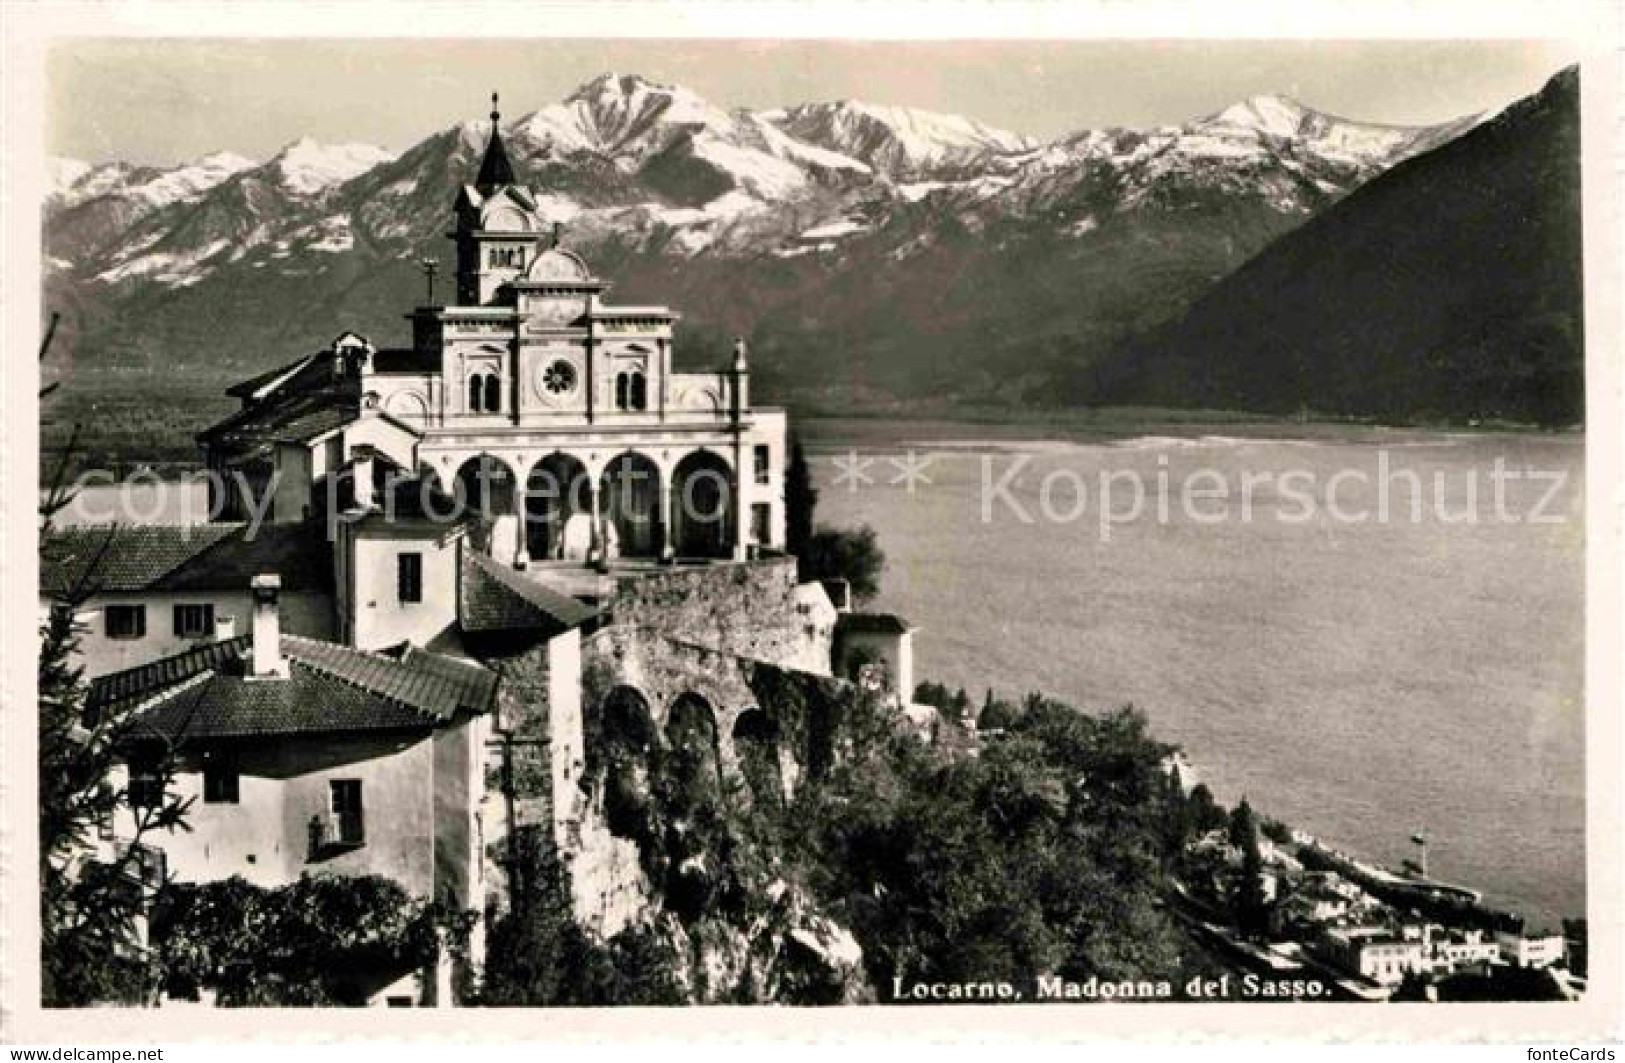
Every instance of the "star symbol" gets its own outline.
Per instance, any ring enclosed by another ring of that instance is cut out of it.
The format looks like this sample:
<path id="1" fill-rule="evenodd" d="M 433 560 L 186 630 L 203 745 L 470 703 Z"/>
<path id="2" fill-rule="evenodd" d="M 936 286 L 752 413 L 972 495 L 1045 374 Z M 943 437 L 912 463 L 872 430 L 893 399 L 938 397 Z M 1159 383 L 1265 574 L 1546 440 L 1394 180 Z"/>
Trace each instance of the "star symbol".
<path id="1" fill-rule="evenodd" d="M 867 471 L 868 467 L 874 463 L 874 459 L 860 456 L 854 449 L 844 456 L 837 456 L 833 459 L 838 471 L 833 482 L 838 487 L 845 484 L 851 493 L 856 493 L 861 485 L 871 485 L 874 481 Z"/>
<path id="2" fill-rule="evenodd" d="M 909 494 L 913 494 L 919 485 L 932 485 L 933 481 L 924 473 L 934 459 L 928 455 L 919 455 L 911 450 L 903 457 L 892 457 L 887 460 L 898 470 L 898 475 L 889 480 L 892 485 L 903 485 Z"/>

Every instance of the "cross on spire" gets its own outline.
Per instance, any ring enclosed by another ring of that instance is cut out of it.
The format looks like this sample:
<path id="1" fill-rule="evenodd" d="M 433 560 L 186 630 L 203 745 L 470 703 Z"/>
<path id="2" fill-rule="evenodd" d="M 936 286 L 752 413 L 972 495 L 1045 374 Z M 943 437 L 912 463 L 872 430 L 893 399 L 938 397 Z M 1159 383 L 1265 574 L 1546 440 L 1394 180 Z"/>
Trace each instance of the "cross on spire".
<path id="1" fill-rule="evenodd" d="M 492 125 L 490 137 L 474 186 L 483 194 L 487 194 L 502 186 L 516 184 L 514 174 L 500 135 L 500 113 L 498 109 L 499 98 L 497 93 L 493 91 L 491 116 Z"/>

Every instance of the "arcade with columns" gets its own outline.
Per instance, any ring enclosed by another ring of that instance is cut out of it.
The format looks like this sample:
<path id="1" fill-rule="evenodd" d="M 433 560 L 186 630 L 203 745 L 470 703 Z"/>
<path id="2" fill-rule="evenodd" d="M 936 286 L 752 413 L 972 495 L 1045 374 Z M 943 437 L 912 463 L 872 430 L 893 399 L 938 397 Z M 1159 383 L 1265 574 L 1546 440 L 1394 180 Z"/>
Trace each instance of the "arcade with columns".
<path id="1" fill-rule="evenodd" d="M 535 191 L 517 179 L 502 138 L 493 95 L 492 127 L 476 178 L 457 192 L 451 238 L 455 246 L 454 303 L 435 302 L 430 261 L 428 301 L 410 313 L 411 347 L 381 350 L 352 332 L 338 338 L 327 353 L 336 393 L 350 398 L 352 417 L 396 426 L 402 446 L 377 448 L 397 463 L 433 479 L 482 513 L 479 545 L 500 560 L 522 567 L 549 561 L 608 564 L 619 560 L 741 559 L 784 544 L 783 474 L 786 458 L 785 411 L 751 405 L 746 344 L 738 339 L 714 372 L 673 372 L 673 311 L 663 306 L 612 306 L 603 302 L 607 287 L 563 241 L 563 226 L 545 216 Z M 256 438 L 241 430 L 283 395 L 303 370 L 298 362 L 277 380 L 274 374 L 237 386 L 246 411 L 203 437 L 212 468 L 252 460 Z M 300 469 L 339 469 L 352 459 L 344 434 L 312 437 Z M 285 429 L 272 446 L 279 455 L 289 433 Z"/>

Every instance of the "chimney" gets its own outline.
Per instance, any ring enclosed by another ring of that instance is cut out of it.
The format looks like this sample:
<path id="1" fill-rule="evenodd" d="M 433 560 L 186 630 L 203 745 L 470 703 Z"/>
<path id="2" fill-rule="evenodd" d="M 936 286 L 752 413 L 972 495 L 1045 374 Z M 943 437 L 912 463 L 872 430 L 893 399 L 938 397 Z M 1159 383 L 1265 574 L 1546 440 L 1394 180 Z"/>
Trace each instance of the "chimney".
<path id="1" fill-rule="evenodd" d="M 252 624 L 252 673 L 254 678 L 287 678 L 289 674 L 288 663 L 282 652 L 280 637 L 279 598 L 281 584 L 280 577 L 274 573 L 262 573 L 253 579 L 251 586 L 254 602 Z"/>
<path id="2" fill-rule="evenodd" d="M 216 615 L 214 622 L 214 641 L 219 642 L 228 641 L 236 637 L 236 618 L 231 615 Z"/>
<path id="3" fill-rule="evenodd" d="M 355 507 L 371 509 L 375 503 L 375 449 L 369 444 L 358 444 L 351 450 L 352 476 L 352 490 Z"/>

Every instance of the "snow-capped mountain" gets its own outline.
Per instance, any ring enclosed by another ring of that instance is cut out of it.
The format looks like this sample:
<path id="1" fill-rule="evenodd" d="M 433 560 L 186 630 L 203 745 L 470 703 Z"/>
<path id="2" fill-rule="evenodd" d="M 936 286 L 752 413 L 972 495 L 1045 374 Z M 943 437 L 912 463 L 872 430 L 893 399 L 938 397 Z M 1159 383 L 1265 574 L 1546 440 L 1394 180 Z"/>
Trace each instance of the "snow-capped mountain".
<path id="1" fill-rule="evenodd" d="M 174 203 L 194 200 L 232 175 L 258 165 L 251 160 L 233 153 L 223 151 L 207 155 L 193 162 L 169 169 L 138 167 L 126 163 L 116 162 L 92 168 L 74 160 L 52 160 L 53 175 L 56 179 L 51 205 L 58 208 L 69 208 L 103 196 L 117 196 L 148 209 L 158 209 Z"/>
<path id="2" fill-rule="evenodd" d="M 54 157 L 47 160 L 47 200 L 59 200 L 93 168 L 90 164 L 78 159 Z"/>
<path id="3" fill-rule="evenodd" d="M 283 149 L 269 164 L 275 171 L 282 187 L 297 195 L 316 195 L 394 159 L 396 155 L 381 148 L 365 144 L 321 145 L 308 138 L 301 138 Z"/>
<path id="4" fill-rule="evenodd" d="M 761 117 L 794 138 L 862 162 L 877 171 L 892 177 L 927 176 L 939 171 L 972 165 L 991 155 L 1022 152 L 1035 146 L 1031 139 L 958 116 L 847 100 L 834 103 L 815 103 L 764 113 Z"/>
<path id="5" fill-rule="evenodd" d="M 757 111 L 720 109 L 687 89 L 611 73 L 502 126 L 514 168 L 539 192 L 543 213 L 614 282 L 621 297 L 669 300 L 685 309 L 690 328 L 754 331 L 767 319 L 798 334 L 833 321 L 878 352 L 972 324 L 1016 334 L 1119 330 L 1169 314 L 1268 241 L 1399 161 L 1453 137 L 1475 120 L 1412 129 L 1359 123 L 1323 114 L 1281 97 L 1258 97 L 1184 124 L 1148 130 L 1086 130 L 1044 143 L 962 117 L 848 101 Z M 263 164 L 222 153 L 170 170 L 54 162 L 57 189 L 46 204 L 49 278 L 84 316 L 84 333 L 170 365 L 227 358 L 249 367 L 287 355 L 285 345 L 320 341 L 340 323 L 367 331 L 389 330 L 423 289 L 412 265 L 427 255 L 450 260 L 443 236 L 455 189 L 472 178 L 490 135 L 489 122 L 468 121 L 435 134 L 397 155 L 364 145 L 322 146 L 300 139 Z M 259 299 L 321 306 L 295 321 L 242 310 Z M 863 359 L 865 371 L 913 365 L 910 357 Z M 986 339 L 966 347 L 965 358 L 986 354 Z M 206 338 L 194 327 L 200 316 L 216 325 Z M 933 372 L 955 357 L 938 350 Z"/>

